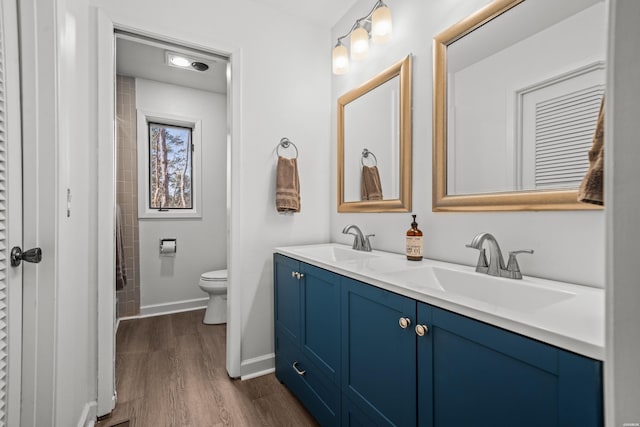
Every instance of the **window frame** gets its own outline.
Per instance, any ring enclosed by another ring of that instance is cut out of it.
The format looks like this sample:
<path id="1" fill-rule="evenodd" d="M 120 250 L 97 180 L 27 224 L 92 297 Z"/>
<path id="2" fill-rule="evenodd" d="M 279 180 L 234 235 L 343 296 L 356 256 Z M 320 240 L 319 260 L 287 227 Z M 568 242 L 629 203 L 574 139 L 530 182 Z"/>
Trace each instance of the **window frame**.
<path id="1" fill-rule="evenodd" d="M 137 109 L 137 144 L 138 172 L 137 176 L 138 188 L 138 218 L 145 219 L 190 218 L 201 218 L 201 155 L 202 137 L 201 128 L 202 120 L 198 118 L 179 116 L 163 113 L 153 112 Z M 150 123 L 191 129 L 192 157 L 191 161 L 192 175 L 192 208 L 163 208 L 162 212 L 157 208 L 150 208 L 150 190 L 151 184 L 149 127 Z"/>
<path id="2" fill-rule="evenodd" d="M 193 136 L 193 128 L 190 126 L 180 126 L 152 121 L 147 121 L 147 148 L 148 152 L 147 154 L 151 159 L 152 147 L 152 143 L 150 135 L 150 129 L 154 127 L 171 128 L 181 130 L 188 133 L 188 137 L 187 141 L 189 153 L 187 157 L 189 161 L 189 195 L 190 207 L 176 207 L 170 208 L 167 206 L 160 205 L 159 207 L 151 206 L 151 192 L 149 192 L 149 208 L 158 210 L 163 209 L 189 210 L 193 209 L 194 201 L 191 192 L 193 189 L 193 155 L 194 151 Z M 147 185 L 151 190 L 152 184 L 151 162 L 150 163 L 148 173 L 148 181 Z"/>

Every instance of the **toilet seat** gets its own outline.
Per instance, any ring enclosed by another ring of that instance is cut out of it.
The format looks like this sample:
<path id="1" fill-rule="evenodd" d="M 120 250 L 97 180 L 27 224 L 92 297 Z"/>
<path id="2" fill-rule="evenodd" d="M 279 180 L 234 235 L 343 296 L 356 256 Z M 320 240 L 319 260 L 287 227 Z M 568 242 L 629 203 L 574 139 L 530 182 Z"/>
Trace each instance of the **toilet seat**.
<path id="1" fill-rule="evenodd" d="M 200 277 L 201 281 L 210 282 L 219 282 L 226 281 L 227 279 L 227 269 L 223 269 L 225 270 L 216 270 L 203 273 Z"/>

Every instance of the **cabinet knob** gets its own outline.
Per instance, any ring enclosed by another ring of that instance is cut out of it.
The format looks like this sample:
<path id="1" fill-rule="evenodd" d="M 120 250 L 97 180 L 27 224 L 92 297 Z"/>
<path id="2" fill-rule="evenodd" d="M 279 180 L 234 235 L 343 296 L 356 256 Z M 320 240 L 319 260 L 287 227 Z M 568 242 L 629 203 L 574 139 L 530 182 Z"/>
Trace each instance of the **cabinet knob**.
<path id="1" fill-rule="evenodd" d="M 298 273 L 298 279 L 302 279 L 304 276 L 304 274 L 302 273 Z"/>
<path id="2" fill-rule="evenodd" d="M 293 369 L 295 370 L 298 375 L 303 376 L 306 372 L 306 370 L 300 370 L 297 365 L 298 365 L 298 363 L 297 361 L 292 364 Z"/>
<path id="3" fill-rule="evenodd" d="M 291 274 L 292 277 L 294 278 L 298 277 L 296 276 L 297 272 L 293 271 L 292 271 Z"/>
<path id="4" fill-rule="evenodd" d="M 406 329 L 411 323 L 410 319 L 406 317 L 401 317 L 399 320 L 399 325 L 402 329 Z"/>
<path id="5" fill-rule="evenodd" d="M 429 332 L 429 329 L 427 325 L 421 325 L 419 324 L 415 326 L 415 332 L 417 335 L 422 337 L 423 336 Z"/>

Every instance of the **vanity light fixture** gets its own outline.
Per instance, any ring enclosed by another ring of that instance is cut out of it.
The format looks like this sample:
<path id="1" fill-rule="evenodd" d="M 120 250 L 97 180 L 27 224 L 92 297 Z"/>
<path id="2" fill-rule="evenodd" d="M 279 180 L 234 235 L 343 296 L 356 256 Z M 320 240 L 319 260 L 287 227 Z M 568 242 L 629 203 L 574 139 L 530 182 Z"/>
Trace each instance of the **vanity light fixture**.
<path id="1" fill-rule="evenodd" d="M 338 38 L 332 53 L 332 66 L 334 74 L 339 75 L 347 73 L 349 69 L 349 58 L 346 46 L 343 45 L 342 40 L 350 36 L 350 41 L 351 59 L 358 60 L 366 58 L 368 53 L 370 35 L 374 43 L 383 43 L 389 40 L 391 36 L 392 30 L 391 12 L 387 5 L 381 0 L 377 0 L 372 9 L 367 15 L 356 20 L 348 33 Z"/>
<path id="2" fill-rule="evenodd" d="M 347 48 L 339 41 L 337 45 L 333 48 L 332 59 L 333 73 L 337 75 L 341 75 L 347 73 L 349 69 L 349 58 Z"/>
<path id="3" fill-rule="evenodd" d="M 356 60 L 361 60 L 366 58 L 368 54 L 369 44 L 369 34 L 367 30 L 359 23 L 358 27 L 351 33 L 350 37 L 351 55 L 351 59 Z"/>
<path id="4" fill-rule="evenodd" d="M 372 35 L 372 39 L 374 43 L 379 44 L 386 42 L 391 38 L 392 30 L 391 10 L 384 4 L 375 9 L 372 15 L 372 27 L 371 31 Z"/>

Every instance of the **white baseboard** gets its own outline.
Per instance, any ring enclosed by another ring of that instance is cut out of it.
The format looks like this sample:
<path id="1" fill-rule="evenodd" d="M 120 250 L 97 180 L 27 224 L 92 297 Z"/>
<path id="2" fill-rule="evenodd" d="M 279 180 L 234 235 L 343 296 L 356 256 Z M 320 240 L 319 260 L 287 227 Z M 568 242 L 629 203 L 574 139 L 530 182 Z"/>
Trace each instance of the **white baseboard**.
<path id="1" fill-rule="evenodd" d="M 166 303 L 143 306 L 140 307 L 140 313 L 138 316 L 124 317 L 120 319 L 123 320 L 133 318 L 141 318 L 190 311 L 206 308 L 209 298 L 207 297 L 202 298 Z"/>
<path id="2" fill-rule="evenodd" d="M 265 370 L 246 375 L 241 375 L 241 380 L 249 380 L 258 377 L 270 374 L 274 372 L 275 372 L 275 368 L 270 368 Z"/>
<path id="3" fill-rule="evenodd" d="M 93 401 L 91 402 L 87 402 L 84 407 L 77 424 L 77 427 L 94 427 L 97 416 L 97 401 Z"/>
<path id="4" fill-rule="evenodd" d="M 245 380 L 268 374 L 275 371 L 275 354 L 273 353 L 272 353 L 241 361 L 241 379 Z"/>

